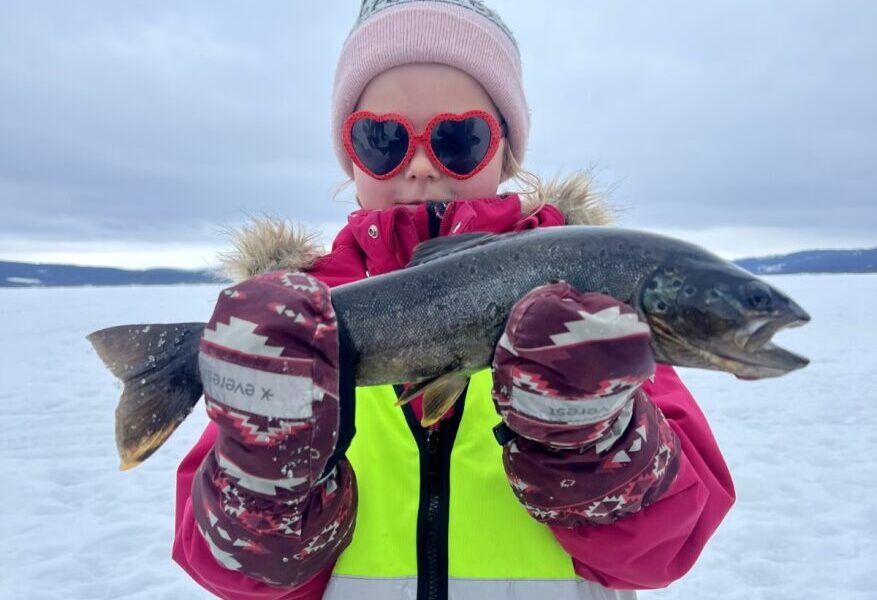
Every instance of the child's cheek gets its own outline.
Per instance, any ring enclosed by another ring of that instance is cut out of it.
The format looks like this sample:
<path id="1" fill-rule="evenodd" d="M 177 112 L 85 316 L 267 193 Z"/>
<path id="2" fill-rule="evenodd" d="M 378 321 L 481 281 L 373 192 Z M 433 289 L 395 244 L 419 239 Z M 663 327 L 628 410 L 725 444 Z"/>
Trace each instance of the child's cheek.
<path id="1" fill-rule="evenodd" d="M 379 210 L 390 207 L 393 201 L 393 185 L 392 180 L 377 180 L 367 175 L 354 165 L 354 183 L 360 207 L 369 210 Z"/>
<path id="2" fill-rule="evenodd" d="M 456 197 L 460 199 L 482 198 L 491 197 L 496 195 L 501 182 L 502 160 L 502 152 L 498 151 L 487 166 L 476 175 L 469 179 L 456 181 L 454 187 Z"/>

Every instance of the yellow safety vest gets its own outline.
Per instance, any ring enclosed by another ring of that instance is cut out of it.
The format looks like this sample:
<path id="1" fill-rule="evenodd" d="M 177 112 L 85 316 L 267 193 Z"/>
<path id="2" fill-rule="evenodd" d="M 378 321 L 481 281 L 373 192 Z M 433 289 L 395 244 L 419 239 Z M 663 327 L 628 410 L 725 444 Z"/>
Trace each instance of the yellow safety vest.
<path id="1" fill-rule="evenodd" d="M 457 403 L 453 417 L 443 420 L 438 435 L 426 435 L 409 411 L 393 406 L 397 396 L 393 386 L 357 388 L 355 418 L 356 434 L 346 454 L 356 474 L 358 489 L 358 514 L 352 542 L 338 559 L 323 599 L 412 600 L 534 598 L 608 600 L 635 599 L 634 592 L 610 590 L 575 576 L 571 559 L 546 526 L 531 518 L 513 494 L 502 466 L 502 448 L 494 439 L 492 429 L 500 420 L 491 401 L 491 374 L 487 369 L 472 377 L 464 400 Z"/>

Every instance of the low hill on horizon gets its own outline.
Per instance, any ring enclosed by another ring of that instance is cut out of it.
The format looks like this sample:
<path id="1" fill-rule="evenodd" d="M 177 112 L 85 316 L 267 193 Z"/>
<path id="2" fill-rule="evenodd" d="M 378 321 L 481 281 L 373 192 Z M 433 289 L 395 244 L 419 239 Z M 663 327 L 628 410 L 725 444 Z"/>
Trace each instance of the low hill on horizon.
<path id="1" fill-rule="evenodd" d="M 819 273 L 872 273 L 877 272 L 877 248 L 869 249 L 843 250 L 814 250 L 802 251 L 789 254 L 736 260 L 735 263 L 753 273 L 761 275 L 776 274 Z"/>
<path id="2" fill-rule="evenodd" d="M 55 264 L 40 264 L 0 261 L 0 287 L 38 287 L 83 286 L 152 285 L 195 284 L 221 283 L 223 280 L 210 271 L 160 268 L 140 270 L 130 270 L 107 267 L 95 267 Z"/>

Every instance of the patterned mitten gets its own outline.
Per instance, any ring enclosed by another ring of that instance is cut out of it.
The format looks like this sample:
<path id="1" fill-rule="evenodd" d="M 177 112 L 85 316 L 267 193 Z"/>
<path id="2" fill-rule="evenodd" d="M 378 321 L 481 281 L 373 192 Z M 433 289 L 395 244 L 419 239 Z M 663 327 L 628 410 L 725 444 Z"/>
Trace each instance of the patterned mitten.
<path id="1" fill-rule="evenodd" d="M 678 468 L 676 436 L 658 409 L 639 388 L 654 373 L 655 363 L 649 344 L 650 331 L 631 307 L 607 295 L 581 292 L 563 282 L 535 288 L 514 306 L 494 356 L 494 400 L 505 425 L 514 435 L 504 435 L 504 465 L 515 493 L 534 518 L 556 525 L 570 526 L 580 522 L 606 523 L 655 501 L 670 485 Z"/>
<path id="2" fill-rule="evenodd" d="M 355 478 L 348 462 L 342 460 L 328 473 L 323 473 L 337 441 L 339 422 L 339 352 L 336 320 L 327 286 L 305 274 L 280 271 L 260 275 L 222 291 L 200 345 L 200 365 L 208 414 L 219 430 L 213 451 L 206 457 L 193 483 L 193 504 L 197 523 L 215 558 L 223 566 L 274 585 L 297 586 L 331 564 L 351 539 L 356 503 Z"/>

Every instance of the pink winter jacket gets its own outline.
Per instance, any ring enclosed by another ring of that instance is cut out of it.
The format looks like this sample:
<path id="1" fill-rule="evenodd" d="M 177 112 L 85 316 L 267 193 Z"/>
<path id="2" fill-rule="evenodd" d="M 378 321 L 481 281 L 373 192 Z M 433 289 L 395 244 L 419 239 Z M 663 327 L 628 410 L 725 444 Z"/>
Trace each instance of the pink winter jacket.
<path id="1" fill-rule="evenodd" d="M 661 410 L 678 437 L 681 450 L 678 474 L 671 487 L 658 501 L 611 524 L 551 528 L 562 547 L 569 553 L 579 576 L 614 589 L 646 589 L 663 587 L 687 573 L 735 500 L 734 489 L 728 470 L 703 414 L 672 368 L 659 364 L 653 381 L 643 385 L 643 391 Z M 451 203 L 439 222 L 431 221 L 424 205 L 413 211 L 404 208 L 382 211 L 356 211 L 349 216 L 347 226 L 337 235 L 330 253 L 319 259 L 309 272 L 331 287 L 405 267 L 416 244 L 435 235 L 451 235 L 475 232 L 504 232 L 564 224 L 564 215 L 550 204 L 522 216 L 520 199 L 513 194 L 506 197 Z M 218 565 L 197 529 L 192 509 L 191 490 L 194 474 L 213 446 L 217 432 L 212 422 L 178 468 L 174 558 L 199 584 L 220 597 L 231 599 L 320 600 L 331 573 L 331 567 L 295 589 L 279 589 Z"/>

